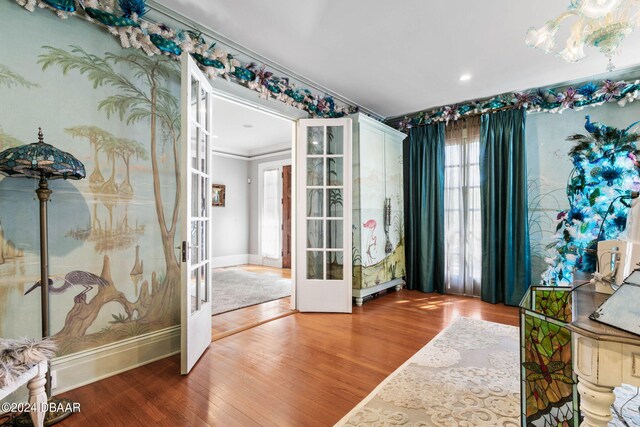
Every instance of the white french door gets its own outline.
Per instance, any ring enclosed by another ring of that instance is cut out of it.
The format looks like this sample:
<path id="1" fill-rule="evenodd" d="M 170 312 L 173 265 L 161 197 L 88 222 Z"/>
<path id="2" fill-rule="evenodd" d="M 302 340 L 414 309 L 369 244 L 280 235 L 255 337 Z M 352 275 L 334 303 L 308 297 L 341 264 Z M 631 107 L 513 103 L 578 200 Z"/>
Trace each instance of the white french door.
<path id="1" fill-rule="evenodd" d="M 182 57 L 182 184 L 182 192 L 185 198 L 182 202 L 182 229 L 183 241 L 181 247 L 181 290 L 181 373 L 187 375 L 211 342 L 211 258 L 212 254 L 211 197 L 211 164 L 212 87 L 189 54 L 185 53 Z"/>
<path id="2" fill-rule="evenodd" d="M 351 312 L 352 302 L 352 196 L 351 167 L 352 123 L 350 118 L 334 119 L 300 119 L 298 127 L 297 162 L 296 256 L 296 308 L 302 312 Z"/>

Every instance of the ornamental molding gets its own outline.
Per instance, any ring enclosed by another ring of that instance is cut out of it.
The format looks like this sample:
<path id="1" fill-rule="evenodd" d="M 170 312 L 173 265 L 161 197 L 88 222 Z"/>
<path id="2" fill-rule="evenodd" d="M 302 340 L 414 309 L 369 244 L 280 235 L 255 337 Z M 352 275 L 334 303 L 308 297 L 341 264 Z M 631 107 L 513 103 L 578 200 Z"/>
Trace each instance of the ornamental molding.
<path id="1" fill-rule="evenodd" d="M 148 55 L 166 55 L 178 61 L 183 52 L 189 53 L 208 77 L 213 80 L 219 78 L 234 82 L 256 92 L 260 98 L 276 100 L 308 112 L 313 117 L 341 117 L 359 111 L 360 107 L 353 102 L 333 93 L 308 80 L 262 58 L 255 60 L 249 52 L 238 45 L 226 46 L 215 38 L 215 33 L 172 10 L 155 2 L 151 7 L 153 15 L 165 16 L 179 25 L 168 24 L 147 16 L 149 8 L 144 0 L 59 0 L 14 0 L 31 13 L 37 8 L 48 9 L 64 19 L 75 16 L 88 20 L 105 28 L 118 39 L 122 47 L 140 49 Z M 362 110 L 378 119 L 383 118 L 372 112 Z"/>

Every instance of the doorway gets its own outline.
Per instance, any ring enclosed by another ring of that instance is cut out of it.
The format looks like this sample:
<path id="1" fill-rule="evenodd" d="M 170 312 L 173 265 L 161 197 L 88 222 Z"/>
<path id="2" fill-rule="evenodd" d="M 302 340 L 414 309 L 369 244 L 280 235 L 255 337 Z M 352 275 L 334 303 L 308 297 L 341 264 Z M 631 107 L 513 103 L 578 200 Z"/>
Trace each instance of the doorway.
<path id="1" fill-rule="evenodd" d="M 213 240 L 212 307 L 214 340 L 291 313 L 293 286 L 291 254 L 292 216 L 294 201 L 291 192 L 293 154 L 294 121 L 224 97 L 214 97 L 213 103 L 212 168 L 214 199 L 220 201 L 212 207 Z"/>

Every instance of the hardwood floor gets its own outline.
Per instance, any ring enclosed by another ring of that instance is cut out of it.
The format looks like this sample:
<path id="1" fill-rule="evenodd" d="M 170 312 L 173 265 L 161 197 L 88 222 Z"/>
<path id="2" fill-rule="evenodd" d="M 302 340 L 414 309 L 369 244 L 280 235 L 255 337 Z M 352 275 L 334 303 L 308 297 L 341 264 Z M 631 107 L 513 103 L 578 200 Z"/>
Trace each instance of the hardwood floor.
<path id="1" fill-rule="evenodd" d="M 286 297 L 276 300 L 251 306 L 212 316 L 212 340 L 217 340 L 259 325 L 269 321 L 295 313 L 291 309 L 291 297 Z"/>
<path id="2" fill-rule="evenodd" d="M 456 317 L 464 316 L 513 325 L 518 325 L 518 308 L 484 303 L 475 298 L 429 294 L 403 290 L 377 298 L 353 309 L 353 314 L 296 314 L 276 320 L 214 342 L 189 376 L 179 376 L 179 356 L 174 356 L 63 394 L 81 403 L 82 412 L 62 422 L 59 426 L 206 426 L 331 426 L 349 411 L 387 376 L 429 341 Z"/>
<path id="3" fill-rule="evenodd" d="M 215 315 L 212 318 L 212 339 L 214 341 L 275 319 L 280 318 L 293 313 L 291 309 L 291 301 L 290 297 L 285 297 L 280 299 L 235 310 L 228 312 Z M 233 268 L 241 268 L 246 271 L 257 273 L 267 273 L 276 274 L 283 278 L 287 279 L 291 279 L 291 269 L 284 269 L 253 265 L 242 265 Z"/>

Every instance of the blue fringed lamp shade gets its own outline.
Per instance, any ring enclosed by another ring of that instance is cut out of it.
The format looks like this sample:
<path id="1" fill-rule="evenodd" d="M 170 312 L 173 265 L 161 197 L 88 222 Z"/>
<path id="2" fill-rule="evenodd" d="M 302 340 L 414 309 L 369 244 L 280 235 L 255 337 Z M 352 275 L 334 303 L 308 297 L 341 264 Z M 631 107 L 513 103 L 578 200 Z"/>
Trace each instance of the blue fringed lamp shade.
<path id="1" fill-rule="evenodd" d="M 31 178 L 39 178 L 43 176 L 48 179 L 72 179 L 76 180 L 85 178 L 86 174 L 84 165 L 72 155 L 66 152 L 60 150 L 44 142 L 41 129 L 38 135 L 39 141 L 35 143 L 10 148 L 0 152 L 0 173 L 9 176 L 25 176 Z"/>

